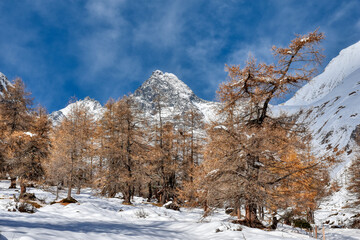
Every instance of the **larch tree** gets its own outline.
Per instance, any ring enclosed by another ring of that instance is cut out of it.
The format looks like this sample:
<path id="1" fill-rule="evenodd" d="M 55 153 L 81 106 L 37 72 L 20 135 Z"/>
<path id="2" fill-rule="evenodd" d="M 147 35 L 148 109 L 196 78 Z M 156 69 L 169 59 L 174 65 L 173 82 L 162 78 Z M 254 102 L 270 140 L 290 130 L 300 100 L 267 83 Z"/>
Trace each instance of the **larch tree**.
<path id="1" fill-rule="evenodd" d="M 204 127 L 204 123 L 202 119 L 202 115 L 195 109 L 191 108 L 183 113 L 182 115 L 176 117 L 175 120 L 177 126 L 176 130 L 177 136 L 177 143 L 179 150 L 179 166 L 178 170 L 179 174 L 179 183 L 177 189 L 178 199 L 184 202 L 186 201 L 188 205 L 194 206 L 198 198 L 196 196 L 196 183 L 194 183 L 195 175 L 199 177 L 199 165 L 203 159 L 203 145 L 205 144 Z"/>
<path id="2" fill-rule="evenodd" d="M 319 159 L 312 161 L 298 153 L 302 152 L 301 144 L 304 134 L 290 120 L 283 116 L 271 116 L 269 109 L 269 104 L 271 100 L 285 95 L 294 87 L 298 86 L 302 83 L 310 80 L 318 64 L 322 58 L 317 44 L 325 37 L 316 30 L 306 35 L 298 36 L 287 47 L 283 48 L 272 47 L 275 58 L 275 64 L 256 63 L 255 59 L 250 59 L 244 68 L 237 66 L 226 66 L 229 76 L 229 81 L 221 85 L 217 95 L 224 106 L 220 112 L 219 121 L 210 126 L 208 133 L 210 139 L 206 149 L 204 167 L 208 173 L 206 174 L 207 182 L 212 188 L 207 188 L 208 200 L 214 204 L 220 204 L 230 200 L 236 208 L 245 205 L 245 224 L 252 226 L 260 226 L 257 215 L 258 207 L 266 206 L 275 199 L 270 193 L 287 180 L 296 175 L 302 175 L 323 165 Z M 291 164 L 286 164 L 285 157 L 294 151 L 298 154 Z M 295 166 L 293 162 L 300 162 Z"/>
<path id="3" fill-rule="evenodd" d="M 72 189 L 76 187 L 80 188 L 82 184 L 86 181 L 87 177 L 86 173 L 89 165 L 89 146 L 91 146 L 92 136 L 94 124 L 94 120 L 87 107 L 81 103 L 76 102 L 71 105 L 71 109 L 67 115 L 62 121 L 59 126 L 56 126 L 52 135 L 52 141 L 53 145 L 51 151 L 51 155 L 49 161 L 46 166 L 50 168 L 62 165 L 63 167 L 59 169 L 47 169 L 48 176 L 51 180 L 52 177 L 57 183 L 62 180 L 57 178 L 62 175 L 67 184 L 68 189 L 67 200 L 72 201 Z M 59 171 L 62 174 L 53 176 L 51 174 L 55 171 Z"/>
<path id="4" fill-rule="evenodd" d="M 25 147 L 30 139 L 31 132 L 29 133 L 31 126 L 32 118 L 30 112 L 30 108 L 32 104 L 32 100 L 30 97 L 30 93 L 26 92 L 24 84 L 20 78 L 16 78 L 12 85 L 8 87 L 7 91 L 3 92 L 3 96 L 0 100 L 0 128 L 3 134 L 2 136 L 1 143 L 3 152 L 2 155 L 5 164 L 4 169 L 10 176 L 11 180 L 10 188 L 16 188 L 16 179 L 21 172 L 21 163 L 26 154 Z"/>
<path id="5" fill-rule="evenodd" d="M 150 144 L 150 148 L 148 156 L 148 161 L 147 168 L 149 180 L 149 192 L 152 196 L 153 191 L 159 203 L 163 204 L 170 200 L 173 200 L 176 196 L 177 178 L 176 171 L 178 168 L 180 160 L 181 148 L 175 124 L 165 119 L 163 115 L 165 99 L 158 93 L 154 100 L 155 111 L 154 120 L 150 127 L 150 132 L 149 136 Z M 149 193 L 149 199 L 151 198 Z"/>
<path id="6" fill-rule="evenodd" d="M 119 101 L 109 100 L 106 106 L 106 110 L 103 117 L 100 121 L 100 129 L 103 137 L 102 142 L 102 157 L 104 160 L 105 170 L 101 181 L 102 189 L 102 193 L 114 198 L 117 193 L 122 192 L 124 199 L 124 203 L 131 204 L 131 199 L 134 195 L 135 187 L 141 183 L 137 182 L 142 178 L 142 166 L 144 155 L 145 146 L 143 136 L 144 133 L 142 129 L 144 121 L 132 98 L 126 96 Z"/>
<path id="7" fill-rule="evenodd" d="M 350 179 L 348 186 L 348 190 L 353 193 L 356 197 L 356 201 L 355 204 L 356 206 L 359 205 L 360 201 L 360 155 L 357 153 L 354 160 L 349 168 L 349 173 Z"/>
<path id="8" fill-rule="evenodd" d="M 30 130 L 29 132 L 25 133 L 27 140 L 25 145 L 21 146 L 24 153 L 18 168 L 18 175 L 21 181 L 20 180 L 21 191 L 20 196 L 26 193 L 26 181 L 41 181 L 45 175 L 44 170 L 43 164 L 47 159 L 50 153 L 50 148 L 51 144 L 49 135 L 51 128 L 51 122 L 48 118 L 47 112 L 43 107 L 39 107 L 36 111 L 32 112 L 32 120 Z"/>
<path id="9" fill-rule="evenodd" d="M 184 113 L 180 120 L 182 123 L 182 127 L 178 128 L 178 132 L 182 138 L 183 146 L 185 150 L 184 151 L 182 162 L 184 175 L 184 180 L 191 182 L 193 181 L 194 168 L 199 165 L 203 158 L 202 155 L 202 146 L 205 140 L 205 137 L 201 135 L 204 129 L 204 124 L 200 113 L 194 109 L 190 109 Z"/>

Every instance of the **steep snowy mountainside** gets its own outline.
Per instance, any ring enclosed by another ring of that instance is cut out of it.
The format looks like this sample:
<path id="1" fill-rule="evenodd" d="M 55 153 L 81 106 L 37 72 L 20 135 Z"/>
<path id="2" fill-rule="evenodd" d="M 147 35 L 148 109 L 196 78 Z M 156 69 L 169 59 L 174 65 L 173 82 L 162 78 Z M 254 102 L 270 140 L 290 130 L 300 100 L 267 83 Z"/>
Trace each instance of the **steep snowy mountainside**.
<path id="1" fill-rule="evenodd" d="M 7 78 L 4 74 L 0 72 L 0 96 L 2 96 L 4 90 L 5 91 L 6 91 L 8 86 L 12 85 L 11 84 Z"/>
<path id="2" fill-rule="evenodd" d="M 49 117 L 52 121 L 54 125 L 56 125 L 62 121 L 70 112 L 72 107 L 75 105 L 83 104 L 90 112 L 90 113 L 94 115 L 95 119 L 99 118 L 103 115 L 104 109 L 100 103 L 96 100 L 89 98 L 91 97 L 86 97 L 85 99 L 76 101 L 77 102 L 71 103 L 61 110 L 55 111 L 49 115 Z"/>
<path id="3" fill-rule="evenodd" d="M 341 162 L 337 164 L 331 173 L 332 180 L 335 180 L 341 186 L 340 190 L 328 197 L 321 203 L 320 208 L 315 214 L 318 221 L 322 222 L 331 219 L 331 222 L 344 223 L 351 221 L 351 216 L 358 213 L 358 209 L 348 207 L 350 203 L 354 202 L 354 196 L 346 189 L 349 182 L 348 170 L 359 148 L 360 136 L 360 42 L 355 44 L 341 51 L 340 54 L 329 63 L 324 72 L 313 79 L 306 85 L 299 90 L 290 100 L 283 104 L 272 107 L 273 114 L 277 114 L 283 112 L 288 115 L 293 115 L 298 117 L 298 122 L 303 123 L 307 126 L 313 137 L 312 144 L 314 153 L 320 156 L 326 154 L 335 154 L 333 150 L 340 150 L 338 157 Z M 336 221 L 333 221 L 332 215 L 337 217 Z"/>
<path id="4" fill-rule="evenodd" d="M 194 109 L 200 113 L 204 118 L 207 123 L 214 118 L 216 109 L 219 103 L 202 100 L 193 93 L 193 92 L 184 82 L 180 80 L 172 73 L 164 73 L 159 70 L 155 70 L 152 74 L 134 93 L 133 96 L 140 105 L 141 109 L 150 114 L 152 114 L 156 108 L 156 99 L 158 96 L 164 110 L 164 114 L 169 120 L 177 114 L 184 114 L 187 110 Z"/>
<path id="5" fill-rule="evenodd" d="M 298 91 L 296 93 L 292 98 L 285 103 L 285 105 L 304 105 L 316 102 L 316 101 L 320 100 L 328 94 L 337 86 L 348 76 L 359 68 L 360 64 L 360 41 L 341 51 L 338 56 L 331 60 L 325 69 L 324 72 L 313 79 L 307 84 Z"/>
<path id="6" fill-rule="evenodd" d="M 299 114 L 299 122 L 303 122 L 307 124 L 313 136 L 313 145 L 317 153 L 322 154 L 334 149 L 344 150 L 345 152 L 342 157 L 344 161 L 333 171 L 333 175 L 339 179 L 343 176 L 347 166 L 351 163 L 354 143 L 352 136 L 355 130 L 360 124 L 360 42 L 359 42 L 341 51 L 339 55 L 330 62 L 323 73 L 313 79 L 296 93 L 294 97 L 281 106 L 275 106 L 273 110 L 280 110 L 289 114 Z"/>

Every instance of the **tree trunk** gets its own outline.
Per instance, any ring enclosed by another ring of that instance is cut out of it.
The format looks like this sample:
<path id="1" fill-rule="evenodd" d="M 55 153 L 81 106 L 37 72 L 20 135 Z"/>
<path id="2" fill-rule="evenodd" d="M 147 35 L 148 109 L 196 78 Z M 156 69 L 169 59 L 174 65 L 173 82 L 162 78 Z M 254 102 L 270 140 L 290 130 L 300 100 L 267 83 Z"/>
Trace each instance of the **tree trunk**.
<path id="1" fill-rule="evenodd" d="M 258 220 L 257 217 L 257 208 L 256 204 L 251 203 L 247 203 L 245 206 L 245 219 L 247 223 L 248 223 L 250 227 L 253 227 L 256 220 Z"/>
<path id="2" fill-rule="evenodd" d="M 260 209 L 259 210 L 258 209 L 260 218 L 263 222 L 265 216 L 264 215 L 264 207 L 262 206 L 258 208 Z"/>
<path id="3" fill-rule="evenodd" d="M 134 200 L 134 197 L 136 189 L 134 185 L 132 188 L 130 199 L 133 200 Z M 138 192 L 138 196 L 141 196 L 140 191 Z"/>
<path id="4" fill-rule="evenodd" d="M 67 199 L 70 200 L 72 199 L 71 195 L 73 180 L 73 176 L 74 160 L 73 153 L 71 153 L 71 166 L 69 178 L 68 184 L 68 188 Z"/>
<path id="5" fill-rule="evenodd" d="M 278 220 L 275 215 L 274 217 L 273 215 L 272 224 L 270 227 L 272 230 L 276 230 L 277 228 Z"/>
<path id="6" fill-rule="evenodd" d="M 10 189 L 15 189 L 16 187 L 16 177 L 12 177 L 10 178 L 11 182 L 9 188 Z"/>
<path id="7" fill-rule="evenodd" d="M 203 205 L 204 211 L 205 212 L 209 211 L 208 210 L 208 205 L 206 200 Z"/>
<path id="8" fill-rule="evenodd" d="M 72 187 L 72 183 L 70 180 L 68 188 L 67 199 L 71 200 L 69 199 L 73 198 L 71 196 Z"/>
<path id="9" fill-rule="evenodd" d="M 241 215 L 241 207 L 240 206 L 236 208 L 237 216 L 238 220 L 240 220 L 242 216 Z"/>
<path id="10" fill-rule="evenodd" d="M 90 181 L 92 184 L 93 180 L 93 157 L 91 157 L 90 160 Z"/>
<path id="11" fill-rule="evenodd" d="M 148 183 L 148 197 L 147 201 L 150 202 L 153 194 L 152 193 L 152 188 L 151 183 Z"/>
<path id="12" fill-rule="evenodd" d="M 60 186 L 59 182 L 56 187 L 56 199 L 55 199 L 56 201 L 59 197 L 59 184 Z"/>
<path id="13" fill-rule="evenodd" d="M 131 191 L 131 186 L 127 186 L 126 192 L 125 190 L 123 193 L 124 197 L 124 201 L 123 203 L 127 204 L 131 204 L 131 194 L 132 196 Z"/>
<path id="14" fill-rule="evenodd" d="M 314 224 L 315 223 L 314 220 L 314 212 L 310 209 L 308 209 L 307 214 L 307 221 L 310 223 Z"/>
<path id="15" fill-rule="evenodd" d="M 20 197 L 24 196 L 24 195 L 26 192 L 26 185 L 21 179 L 20 184 Z"/>

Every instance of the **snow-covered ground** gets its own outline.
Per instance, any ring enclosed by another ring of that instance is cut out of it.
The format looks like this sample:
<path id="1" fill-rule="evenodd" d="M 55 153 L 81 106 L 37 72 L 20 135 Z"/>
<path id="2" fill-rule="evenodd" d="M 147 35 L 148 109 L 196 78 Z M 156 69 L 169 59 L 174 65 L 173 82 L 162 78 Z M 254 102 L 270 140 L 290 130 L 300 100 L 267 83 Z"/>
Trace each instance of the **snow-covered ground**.
<path id="1" fill-rule="evenodd" d="M 33 214 L 8 211 L 9 206 L 13 204 L 13 194 L 18 195 L 18 190 L 8 189 L 9 181 L 0 181 L 0 240 L 13 240 L 20 239 L 24 240 L 75 239 L 97 240 L 116 239 L 240 239 L 268 240 L 279 239 L 313 239 L 303 231 L 279 224 L 279 230 L 273 231 L 264 231 L 241 226 L 241 231 L 236 231 L 240 226 L 233 224 L 229 223 L 231 219 L 221 208 L 209 217 L 201 221 L 203 213 L 201 209 L 193 209 L 181 208 L 180 212 L 167 209 L 147 203 L 141 198 L 135 198 L 135 204 L 131 206 L 123 205 L 120 198 L 104 198 L 97 196 L 91 189 L 85 189 L 82 194 L 73 195 L 80 203 L 65 205 L 58 204 L 48 205 L 54 198 L 54 194 L 48 191 L 31 188 L 27 190 L 47 203 Z M 346 229 L 326 229 L 326 239 L 348 240 L 360 239 L 360 230 Z M 62 197 L 66 196 L 64 190 Z"/>

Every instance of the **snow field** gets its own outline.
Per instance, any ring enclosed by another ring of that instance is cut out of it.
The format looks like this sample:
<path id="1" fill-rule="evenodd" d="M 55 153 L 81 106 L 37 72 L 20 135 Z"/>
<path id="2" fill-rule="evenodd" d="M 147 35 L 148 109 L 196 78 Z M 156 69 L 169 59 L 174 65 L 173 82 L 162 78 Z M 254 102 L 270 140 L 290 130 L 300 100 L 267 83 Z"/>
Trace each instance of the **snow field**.
<path id="1" fill-rule="evenodd" d="M 48 204 L 56 198 L 53 193 L 39 189 L 29 188 L 28 192 L 34 193 L 39 199 L 43 199 L 47 203 L 33 214 L 14 212 L 10 212 L 6 209 L 12 201 L 13 194 L 19 195 L 19 189 L 8 189 L 9 181 L 0 181 L 0 229 L 1 235 L 0 240 L 14 240 L 19 239 L 23 240 L 76 239 L 96 240 L 121 239 L 227 239 L 252 239 L 256 240 L 295 239 L 312 239 L 305 232 L 280 224 L 279 229 L 275 231 L 265 231 L 257 229 L 253 229 L 230 223 L 231 217 L 225 214 L 223 209 L 216 210 L 214 214 L 200 222 L 203 213 L 202 209 L 195 209 L 181 208 L 180 212 L 158 207 L 146 202 L 143 198 L 135 197 L 133 205 L 123 205 L 120 198 L 107 198 L 99 197 L 92 189 L 84 189 L 81 194 L 72 196 L 80 202 L 64 206 L 60 204 Z M 327 233 L 328 239 L 360 239 L 360 230 L 336 229 L 329 229 Z M 65 190 L 61 193 L 61 197 L 65 197 Z M 236 231 L 240 226 L 243 231 Z"/>

